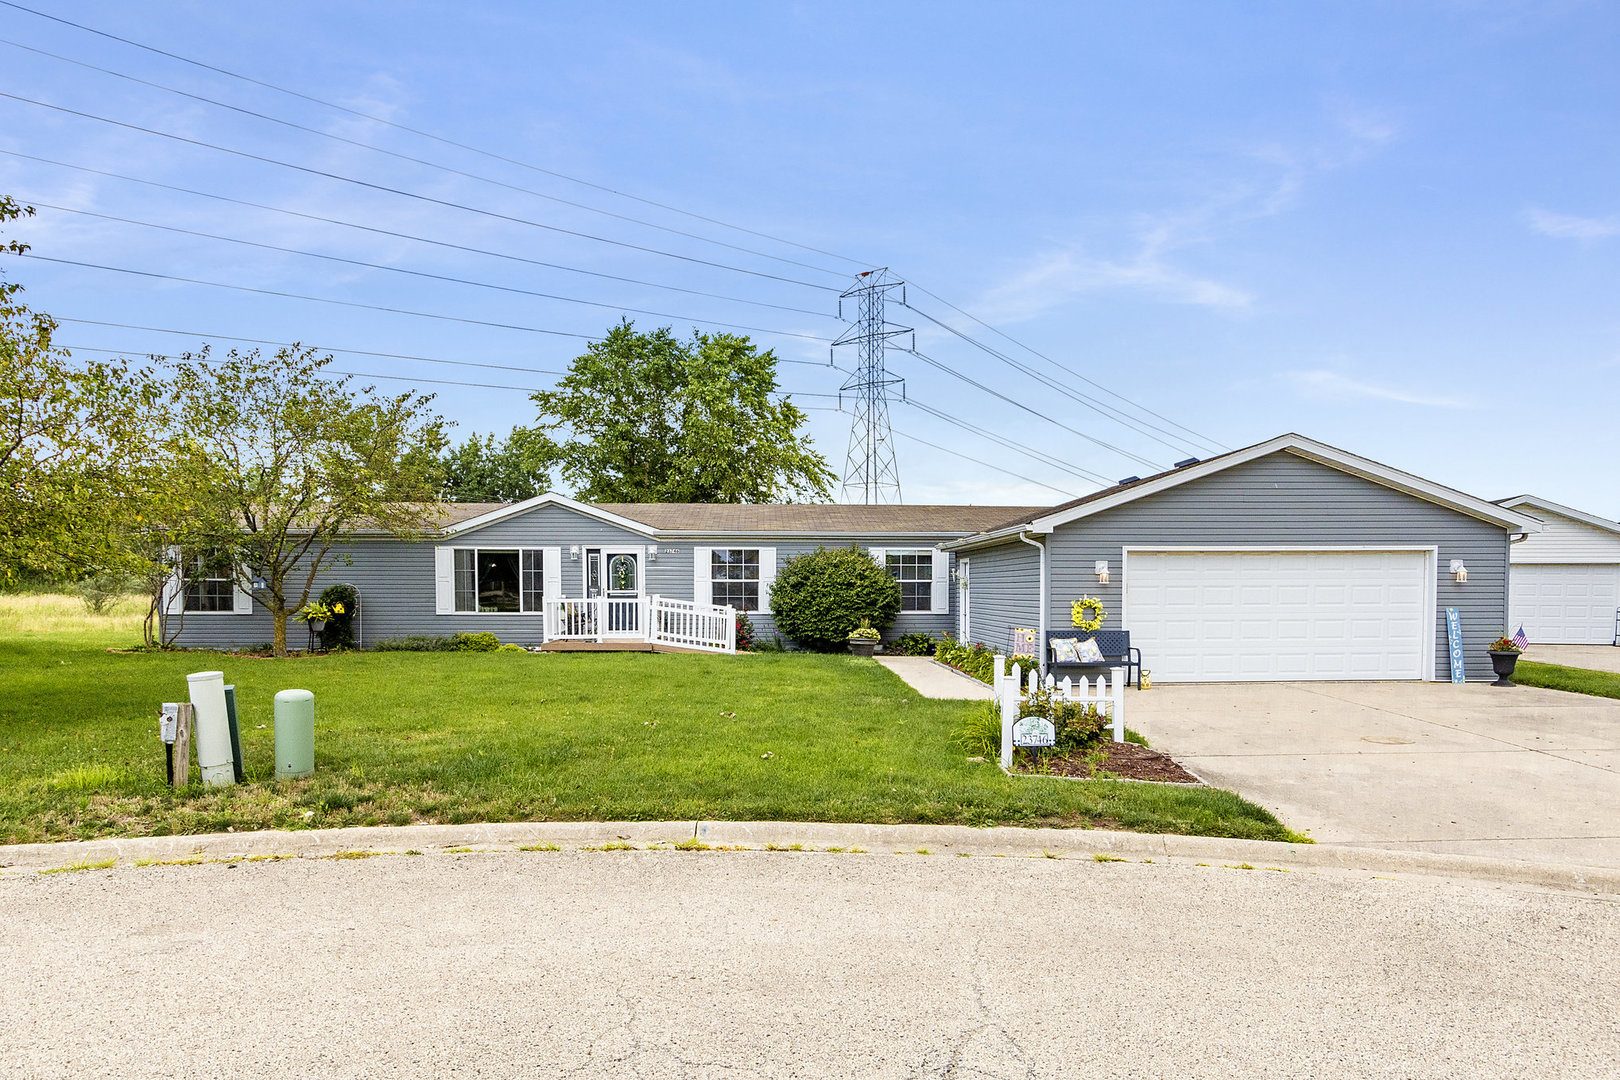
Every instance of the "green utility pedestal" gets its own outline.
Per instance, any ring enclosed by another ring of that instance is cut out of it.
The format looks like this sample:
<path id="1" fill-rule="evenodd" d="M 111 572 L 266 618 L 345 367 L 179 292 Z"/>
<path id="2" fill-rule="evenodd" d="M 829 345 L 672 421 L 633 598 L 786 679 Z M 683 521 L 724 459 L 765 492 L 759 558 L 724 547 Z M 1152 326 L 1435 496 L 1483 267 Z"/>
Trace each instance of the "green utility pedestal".
<path id="1" fill-rule="evenodd" d="M 314 694 L 301 688 L 279 691 L 274 698 L 276 777 L 281 778 L 298 778 L 310 776 L 314 771 Z"/>

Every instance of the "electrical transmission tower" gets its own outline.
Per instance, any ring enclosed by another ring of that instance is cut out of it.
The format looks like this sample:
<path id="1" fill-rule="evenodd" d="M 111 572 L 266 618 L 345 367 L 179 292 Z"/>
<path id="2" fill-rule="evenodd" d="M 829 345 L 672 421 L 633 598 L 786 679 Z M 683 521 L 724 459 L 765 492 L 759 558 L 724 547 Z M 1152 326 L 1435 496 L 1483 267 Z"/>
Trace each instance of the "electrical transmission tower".
<path id="1" fill-rule="evenodd" d="M 899 287 L 902 305 L 905 301 L 904 282 L 893 277 L 886 268 L 860 273 L 855 284 L 840 295 L 839 316 L 843 318 L 844 299 L 853 299 L 857 309 L 855 321 L 831 346 L 858 345 L 858 365 L 840 389 L 840 408 L 847 393 L 855 399 L 842 492 L 846 503 L 901 503 L 899 475 L 888 409 L 890 387 L 898 387 L 904 400 L 903 380 L 888 373 L 885 361 L 886 340 L 912 331 L 886 323 L 885 305 L 888 292 Z"/>

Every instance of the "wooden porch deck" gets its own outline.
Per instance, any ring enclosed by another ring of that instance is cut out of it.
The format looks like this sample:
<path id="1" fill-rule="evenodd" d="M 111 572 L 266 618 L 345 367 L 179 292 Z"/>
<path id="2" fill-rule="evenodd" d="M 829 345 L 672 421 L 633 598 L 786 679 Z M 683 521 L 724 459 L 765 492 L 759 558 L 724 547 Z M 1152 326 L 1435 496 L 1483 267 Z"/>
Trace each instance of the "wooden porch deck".
<path id="1" fill-rule="evenodd" d="M 600 642 L 575 640 L 560 640 L 546 643 L 541 646 L 542 651 L 557 652 L 626 652 L 699 654 L 709 651 L 664 644 L 653 644 L 640 640 L 613 640 Z"/>

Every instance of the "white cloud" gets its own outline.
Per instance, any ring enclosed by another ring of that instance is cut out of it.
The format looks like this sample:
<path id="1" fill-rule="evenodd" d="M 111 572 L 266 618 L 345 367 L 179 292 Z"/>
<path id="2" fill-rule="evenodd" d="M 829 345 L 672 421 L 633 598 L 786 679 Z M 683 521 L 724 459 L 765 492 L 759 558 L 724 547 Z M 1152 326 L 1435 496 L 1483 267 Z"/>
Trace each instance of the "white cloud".
<path id="1" fill-rule="evenodd" d="M 1384 385 L 1357 379 L 1329 370 L 1288 371 L 1284 377 L 1301 395 L 1314 398 L 1347 398 L 1370 399 L 1424 407 L 1452 409 L 1475 409 L 1478 405 L 1469 399 L 1429 393 L 1417 388 Z"/>
<path id="2" fill-rule="evenodd" d="M 1527 212 L 1527 218 L 1531 228 L 1537 232 L 1550 237 L 1588 242 L 1603 239 L 1620 234 L 1620 216 L 1611 216 L 1603 218 L 1584 217 L 1553 212 L 1532 206 Z"/>

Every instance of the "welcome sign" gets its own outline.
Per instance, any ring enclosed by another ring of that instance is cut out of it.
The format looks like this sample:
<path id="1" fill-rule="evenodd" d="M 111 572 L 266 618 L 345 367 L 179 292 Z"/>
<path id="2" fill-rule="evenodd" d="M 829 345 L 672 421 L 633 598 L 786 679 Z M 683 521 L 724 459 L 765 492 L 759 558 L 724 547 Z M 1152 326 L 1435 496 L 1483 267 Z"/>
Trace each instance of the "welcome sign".
<path id="1" fill-rule="evenodd" d="M 1465 682 L 1465 672 L 1460 613 L 1460 609 L 1452 607 L 1446 609 L 1446 623 L 1450 664 L 1450 682 L 1458 684 Z"/>

